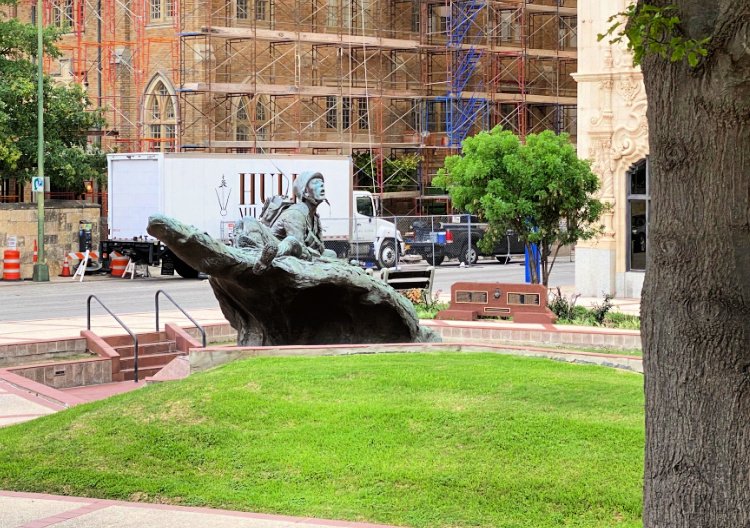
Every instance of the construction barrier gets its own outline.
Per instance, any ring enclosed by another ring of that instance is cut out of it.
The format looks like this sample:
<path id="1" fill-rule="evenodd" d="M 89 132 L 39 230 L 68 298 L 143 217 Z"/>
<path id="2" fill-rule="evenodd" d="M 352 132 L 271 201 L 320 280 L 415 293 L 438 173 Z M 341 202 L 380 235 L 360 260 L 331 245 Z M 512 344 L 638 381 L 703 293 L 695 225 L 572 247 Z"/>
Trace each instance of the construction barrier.
<path id="1" fill-rule="evenodd" d="M 20 251 L 9 249 L 4 251 L 3 260 L 3 280 L 13 281 L 16 280 L 21 280 L 20 263 Z"/>
<path id="2" fill-rule="evenodd" d="M 71 252 L 67 255 L 74 261 L 76 260 L 80 262 L 85 258 L 86 252 Z M 98 253 L 95 251 L 89 251 L 89 260 L 98 260 Z"/>
<path id="3" fill-rule="evenodd" d="M 124 273 L 130 259 L 126 256 L 114 256 L 114 254 L 111 258 L 111 262 L 110 266 L 111 270 L 111 275 L 114 277 L 122 277 Z"/>

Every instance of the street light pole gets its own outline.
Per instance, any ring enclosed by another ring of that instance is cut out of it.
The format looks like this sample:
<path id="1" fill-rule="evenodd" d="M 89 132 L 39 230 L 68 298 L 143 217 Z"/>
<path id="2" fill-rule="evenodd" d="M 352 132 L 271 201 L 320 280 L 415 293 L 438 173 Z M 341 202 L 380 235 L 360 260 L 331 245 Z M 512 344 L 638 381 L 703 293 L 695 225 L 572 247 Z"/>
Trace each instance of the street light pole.
<path id="1" fill-rule="evenodd" d="M 44 183 L 44 142 L 43 119 L 43 16 L 43 0 L 37 0 L 37 81 L 38 111 L 38 148 L 37 152 L 38 170 L 38 176 Z M 41 191 L 36 193 L 38 209 L 37 220 L 38 226 L 38 261 L 34 265 L 32 278 L 33 282 L 49 282 L 49 269 L 45 259 L 44 242 L 44 229 L 45 211 L 44 207 L 45 185 L 42 184 Z"/>

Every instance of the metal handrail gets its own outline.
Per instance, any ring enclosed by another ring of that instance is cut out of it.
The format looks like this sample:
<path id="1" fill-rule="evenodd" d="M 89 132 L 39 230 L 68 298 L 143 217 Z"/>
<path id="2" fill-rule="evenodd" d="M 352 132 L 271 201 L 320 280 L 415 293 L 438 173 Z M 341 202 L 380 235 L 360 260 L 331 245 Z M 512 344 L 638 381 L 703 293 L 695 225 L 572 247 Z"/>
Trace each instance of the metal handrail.
<path id="1" fill-rule="evenodd" d="M 97 296 L 92 294 L 87 299 L 87 330 L 91 331 L 91 300 L 95 299 L 105 311 L 109 313 L 132 338 L 134 343 L 134 382 L 138 384 L 138 340 L 137 335 L 132 332 L 124 323 L 121 319 L 114 314 Z"/>
<path id="2" fill-rule="evenodd" d="M 160 289 L 155 294 L 155 305 L 156 327 L 156 331 L 160 332 L 159 315 L 159 295 L 162 294 L 168 298 L 176 308 L 178 308 L 195 326 L 200 332 L 202 336 L 202 346 L 205 348 L 207 344 L 206 333 L 202 326 L 197 323 L 183 308 L 179 306 L 175 300 L 166 292 Z"/>

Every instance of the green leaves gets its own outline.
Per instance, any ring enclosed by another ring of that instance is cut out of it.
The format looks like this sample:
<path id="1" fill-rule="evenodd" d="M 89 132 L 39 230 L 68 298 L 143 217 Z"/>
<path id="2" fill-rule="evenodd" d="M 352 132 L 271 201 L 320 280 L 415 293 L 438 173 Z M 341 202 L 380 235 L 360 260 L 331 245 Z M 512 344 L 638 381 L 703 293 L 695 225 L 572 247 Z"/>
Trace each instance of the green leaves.
<path id="1" fill-rule="evenodd" d="M 14 178 L 24 182 L 37 172 L 37 79 L 36 68 L 30 59 L 36 54 L 36 28 L 12 19 L 0 22 L 0 137 L 0 174 L 4 178 Z M 43 80 L 44 104 L 45 174 L 50 177 L 53 188 L 57 190 L 81 190 L 83 180 L 104 179 L 105 156 L 87 145 L 87 135 L 90 130 L 104 125 L 100 111 L 90 111 L 90 102 L 80 85 L 63 86 L 54 83 L 46 76 Z M 54 46 L 55 34 L 53 30 L 45 30 L 44 43 L 46 56 L 59 56 L 58 52 Z"/>
<path id="2" fill-rule="evenodd" d="M 635 65 L 641 64 L 646 55 L 657 55 L 672 62 L 678 62 L 686 59 L 690 67 L 695 68 L 699 63 L 701 58 L 707 56 L 710 37 L 697 40 L 686 38 L 681 31 L 680 24 L 681 20 L 676 14 L 676 8 L 672 6 L 658 7 L 648 4 L 630 4 L 625 11 L 615 14 L 607 20 L 611 24 L 606 33 L 597 35 L 599 41 L 609 37 L 613 37 L 608 41 L 612 44 L 622 42 L 625 38 L 628 50 L 633 51 L 633 61 Z"/>
<path id="3" fill-rule="evenodd" d="M 433 184 L 447 189 L 456 208 L 480 215 L 489 223 L 489 229 L 481 243 L 489 247 L 510 228 L 514 230 L 525 243 L 540 243 L 544 268 L 552 247 L 572 243 L 595 236 L 601 229 L 597 222 L 605 207 L 594 195 L 598 191 L 600 184 L 598 177 L 592 173 L 588 162 L 579 159 L 566 134 L 557 135 L 551 131 L 528 135 L 524 144 L 512 133 L 497 127 L 489 132 L 482 132 L 464 141 L 461 155 L 448 157 Z"/>

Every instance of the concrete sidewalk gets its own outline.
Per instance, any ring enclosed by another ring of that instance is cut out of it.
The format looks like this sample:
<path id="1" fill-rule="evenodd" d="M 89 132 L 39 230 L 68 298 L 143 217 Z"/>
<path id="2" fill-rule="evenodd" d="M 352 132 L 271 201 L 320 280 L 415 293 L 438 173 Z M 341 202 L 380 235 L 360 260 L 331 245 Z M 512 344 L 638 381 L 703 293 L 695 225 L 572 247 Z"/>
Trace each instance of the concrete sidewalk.
<path id="1" fill-rule="evenodd" d="M 50 339 L 79 338 L 81 331 L 86 329 L 87 323 L 85 315 L 80 317 L 54 318 L 38 320 L 0 321 L 0 344 L 30 343 Z M 137 313 L 118 314 L 119 318 L 134 332 L 139 333 L 155 331 L 155 316 L 154 311 Z M 108 314 L 92 316 L 91 321 L 91 329 L 96 333 L 103 336 L 126 333 L 118 323 Z M 207 325 L 227 322 L 219 308 L 211 309 L 191 309 L 189 314 L 202 325 Z M 160 313 L 161 328 L 167 322 L 172 322 L 187 326 L 191 324 L 179 310 L 165 310 Z"/>
<path id="2" fill-rule="evenodd" d="M 153 504 L 16 492 L 0 491 L 0 528 L 160 528 L 326 528 L 339 527 L 362 528 L 396 528 L 384 525 L 251 513 L 214 509 Z"/>

